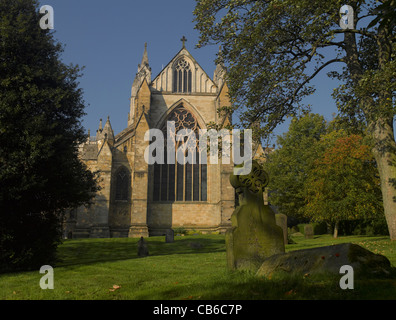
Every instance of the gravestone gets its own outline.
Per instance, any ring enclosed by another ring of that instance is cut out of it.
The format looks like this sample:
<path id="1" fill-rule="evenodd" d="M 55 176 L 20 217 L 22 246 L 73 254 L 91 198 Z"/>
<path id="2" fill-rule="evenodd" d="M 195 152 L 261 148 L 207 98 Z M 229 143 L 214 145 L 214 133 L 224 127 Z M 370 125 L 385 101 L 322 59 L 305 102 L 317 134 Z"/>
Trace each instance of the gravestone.
<path id="1" fill-rule="evenodd" d="M 172 229 L 167 229 L 166 231 L 165 238 L 165 242 L 168 243 L 173 243 L 174 241 L 174 230 Z"/>
<path id="2" fill-rule="evenodd" d="M 383 276 L 388 277 L 392 275 L 392 269 L 390 261 L 386 257 L 372 252 L 358 245 L 350 243 L 344 243 L 335 245 L 314 248 L 291 251 L 283 254 L 274 255 L 265 260 L 257 272 L 258 276 L 270 277 L 274 274 L 293 274 L 301 277 L 316 274 L 328 274 L 339 275 L 341 267 L 345 265 L 351 266 L 356 274 L 360 276 Z"/>
<path id="3" fill-rule="evenodd" d="M 147 242 L 145 241 L 143 237 L 141 237 L 138 242 L 138 256 L 141 257 L 145 257 L 149 255 Z"/>
<path id="4" fill-rule="evenodd" d="M 288 234 L 287 221 L 287 217 L 285 214 L 277 213 L 279 214 L 275 214 L 276 224 L 282 229 L 283 233 L 284 244 L 287 244 L 288 242 Z"/>
<path id="5" fill-rule="evenodd" d="M 308 224 L 304 226 L 304 231 L 305 239 L 313 239 L 314 234 L 313 227 L 311 224 Z"/>
<path id="6" fill-rule="evenodd" d="M 264 204 L 263 197 L 263 192 L 269 180 L 268 175 L 257 162 L 253 159 L 251 172 L 247 175 L 235 175 L 231 172 L 230 179 L 230 183 L 235 189 L 239 197 L 239 205 L 234 211 L 231 217 L 231 227 L 226 233 L 226 241 L 227 263 L 228 267 L 232 269 L 236 269 L 257 271 L 265 259 L 275 254 L 284 253 L 285 250 L 282 229 L 276 223 L 274 211 L 269 206 Z"/>

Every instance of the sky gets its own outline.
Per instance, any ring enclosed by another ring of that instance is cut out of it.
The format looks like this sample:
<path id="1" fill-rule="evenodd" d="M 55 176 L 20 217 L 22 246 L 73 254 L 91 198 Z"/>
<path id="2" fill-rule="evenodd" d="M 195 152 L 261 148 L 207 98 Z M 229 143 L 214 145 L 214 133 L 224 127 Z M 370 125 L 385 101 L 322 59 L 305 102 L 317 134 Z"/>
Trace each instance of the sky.
<path id="1" fill-rule="evenodd" d="M 199 38 L 199 32 L 194 29 L 194 16 L 195 0 L 114 0 L 110 1 L 98 0 L 40 0 L 39 5 L 51 5 L 54 10 L 54 38 L 65 46 L 62 59 L 65 63 L 84 66 L 83 75 L 79 80 L 80 86 L 84 92 L 84 100 L 87 106 L 82 124 L 86 130 L 90 129 L 91 135 L 95 135 L 101 117 L 105 121 L 109 115 L 114 134 L 118 133 L 127 127 L 127 120 L 132 83 L 136 74 L 138 65 L 141 61 L 146 41 L 149 63 L 152 69 L 152 80 L 183 46 L 180 40 L 184 35 L 187 39 L 186 47 L 209 76 L 213 77 L 215 66 L 214 60 L 218 51 L 218 45 L 196 48 Z M 332 114 L 338 112 L 331 94 L 337 83 L 326 76 L 324 71 L 318 75 L 313 83 L 316 88 L 316 93 L 305 100 L 305 103 L 311 104 L 313 112 L 324 115 L 327 121 L 332 119 Z M 287 131 L 289 122 L 287 121 L 273 132 L 275 136 Z"/>

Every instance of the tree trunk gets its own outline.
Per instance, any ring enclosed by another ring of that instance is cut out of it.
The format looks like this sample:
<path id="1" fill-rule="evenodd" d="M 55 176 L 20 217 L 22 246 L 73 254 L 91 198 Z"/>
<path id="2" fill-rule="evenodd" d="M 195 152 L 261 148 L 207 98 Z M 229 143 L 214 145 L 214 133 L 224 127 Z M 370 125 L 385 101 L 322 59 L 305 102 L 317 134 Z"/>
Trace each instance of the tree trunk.
<path id="1" fill-rule="evenodd" d="M 334 226 L 333 237 L 333 238 L 337 238 L 338 236 L 338 222 L 336 222 Z"/>
<path id="2" fill-rule="evenodd" d="M 368 128 L 374 143 L 373 152 L 378 168 L 380 179 L 384 210 L 390 236 L 390 239 L 396 241 L 396 143 L 394 137 L 393 123 L 394 113 L 392 106 L 386 111 L 382 110 L 376 114 L 380 105 L 388 98 L 392 99 L 391 92 L 380 92 L 379 97 L 380 103 L 376 102 L 369 96 L 362 98 L 361 108 L 365 115 L 368 122 Z M 344 37 L 346 56 L 346 60 L 353 83 L 357 85 L 363 74 L 363 69 L 359 61 L 355 34 L 351 33 L 345 33 Z M 391 43 L 389 39 L 389 31 L 386 27 L 379 29 L 377 36 L 379 69 L 383 69 L 391 58 Z"/>
<path id="3" fill-rule="evenodd" d="M 396 240 L 396 144 L 394 139 L 393 124 L 392 118 L 387 121 L 380 119 L 373 126 L 372 135 L 375 145 L 373 149 L 373 153 L 377 164 L 380 178 L 383 201 L 384 211 L 391 240 Z"/>
<path id="4" fill-rule="evenodd" d="M 384 108 L 386 100 L 392 101 L 392 92 L 387 90 L 379 91 L 379 97 L 380 103 L 377 105 L 385 109 L 380 112 L 383 115 L 371 123 L 370 129 L 373 139 L 374 144 L 373 152 L 379 171 L 384 210 L 385 215 L 391 240 L 396 241 L 396 144 L 394 134 L 393 122 L 395 114 L 393 107 L 391 103 Z M 383 70 L 386 66 L 387 62 L 391 61 L 392 47 L 391 42 L 391 33 L 386 24 L 378 29 L 377 43 L 378 45 L 378 56 L 379 68 Z"/>

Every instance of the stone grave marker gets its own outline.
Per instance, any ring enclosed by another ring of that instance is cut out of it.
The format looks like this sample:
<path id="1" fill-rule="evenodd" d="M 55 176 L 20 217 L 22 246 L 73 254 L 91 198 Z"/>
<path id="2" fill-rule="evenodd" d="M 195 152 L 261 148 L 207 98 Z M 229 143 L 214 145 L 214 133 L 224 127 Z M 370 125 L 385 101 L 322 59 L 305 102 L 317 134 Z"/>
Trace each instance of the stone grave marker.
<path id="1" fill-rule="evenodd" d="M 235 175 L 231 172 L 230 179 L 231 185 L 235 188 L 240 200 L 239 205 L 234 211 L 231 217 L 231 222 L 232 226 L 226 233 L 226 242 L 227 264 L 229 268 L 234 269 L 248 270 L 257 271 L 265 259 L 275 254 L 284 253 L 285 251 L 282 229 L 276 223 L 275 214 L 269 205 L 265 205 L 263 199 L 263 192 L 269 181 L 268 175 L 257 162 L 253 159 L 251 171 L 248 175 Z"/>
<path id="2" fill-rule="evenodd" d="M 304 277 L 315 274 L 332 274 L 340 277 L 340 271 L 341 267 L 347 265 L 352 267 L 356 275 L 363 276 L 378 276 L 382 278 L 392 277 L 392 267 L 390 261 L 384 256 L 372 252 L 358 245 L 350 243 L 343 243 L 335 245 L 313 248 L 309 249 L 295 250 L 283 254 L 273 255 L 265 260 L 256 275 L 260 276 L 271 277 L 274 273 L 291 274 L 297 275 L 300 277 Z"/>
<path id="3" fill-rule="evenodd" d="M 277 214 L 275 214 L 276 224 L 280 227 L 282 228 L 283 234 L 284 244 L 287 244 L 288 242 L 288 234 L 287 221 L 287 217 L 285 214 L 279 213 Z"/>
<path id="4" fill-rule="evenodd" d="M 311 224 L 308 224 L 304 226 L 304 231 L 305 239 L 313 239 L 314 234 L 313 227 Z"/>
<path id="5" fill-rule="evenodd" d="M 172 229 L 167 229 L 166 231 L 165 238 L 165 242 L 168 243 L 173 243 L 174 241 L 174 230 Z"/>
<path id="6" fill-rule="evenodd" d="M 143 237 L 141 237 L 138 242 L 138 256 L 141 257 L 145 257 L 149 255 L 147 242 L 145 241 Z"/>

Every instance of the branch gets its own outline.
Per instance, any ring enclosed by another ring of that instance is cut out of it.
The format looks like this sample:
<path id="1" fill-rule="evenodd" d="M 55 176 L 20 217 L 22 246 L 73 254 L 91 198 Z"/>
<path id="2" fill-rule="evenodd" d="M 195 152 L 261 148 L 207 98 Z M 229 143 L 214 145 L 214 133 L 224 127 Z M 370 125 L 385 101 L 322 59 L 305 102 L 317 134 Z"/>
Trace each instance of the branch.
<path id="1" fill-rule="evenodd" d="M 322 70 L 327 66 L 333 63 L 338 62 L 345 62 L 344 58 L 335 58 L 324 63 L 310 76 L 306 79 L 296 88 L 291 96 L 282 103 L 283 107 L 280 111 L 283 113 L 277 119 L 281 119 L 287 115 L 289 108 L 293 103 L 298 92 L 310 81 Z M 252 117 L 252 122 L 258 121 L 262 115 L 262 113 L 258 112 Z"/>
<path id="2" fill-rule="evenodd" d="M 375 39 L 378 37 L 373 33 L 371 33 L 363 30 L 351 29 L 342 29 L 338 30 L 334 30 L 331 32 L 336 33 L 354 33 L 364 35 Z"/>
<path id="3" fill-rule="evenodd" d="M 331 36 L 333 31 L 332 32 L 325 34 L 313 44 L 311 49 L 309 50 L 312 50 L 310 54 L 308 56 L 307 54 L 307 59 L 301 64 L 305 64 L 311 61 L 312 57 L 314 56 L 317 51 L 318 48 L 321 48 L 331 46 L 337 46 L 345 50 L 345 43 L 341 41 L 342 42 L 334 42 L 330 40 L 326 40 L 327 37 Z"/>
<path id="4" fill-rule="evenodd" d="M 302 85 L 304 85 L 311 80 L 324 68 L 332 63 L 337 62 L 345 62 L 344 58 L 337 58 L 330 60 L 325 63 L 322 64 L 309 78 L 304 81 Z"/>
<path id="5" fill-rule="evenodd" d="M 345 46 L 344 42 L 337 42 L 327 41 L 322 44 L 317 46 L 319 47 L 334 46 L 332 45 L 340 47 L 344 49 L 345 47 Z"/>
<path id="6" fill-rule="evenodd" d="M 372 13 L 365 15 L 358 17 L 357 16 L 357 21 L 355 22 L 357 22 L 365 18 L 373 16 L 377 16 L 374 14 L 370 14 Z"/>
<path id="7" fill-rule="evenodd" d="M 346 49 L 346 45 L 343 41 L 339 42 L 333 42 L 329 40 L 324 39 L 336 33 L 356 33 L 364 35 L 371 37 L 375 39 L 377 38 L 375 34 L 362 30 L 350 29 L 344 29 L 342 30 L 331 30 L 329 33 L 325 34 L 313 44 L 311 53 L 303 63 L 304 64 L 310 61 L 316 52 L 318 47 L 325 47 L 334 45 L 339 47 L 345 50 Z M 323 42 L 321 41 L 324 40 Z"/>
<path id="8" fill-rule="evenodd" d="M 296 88 L 291 97 L 284 102 L 287 103 L 290 105 L 293 103 L 296 96 L 301 89 L 310 81 L 323 69 L 327 66 L 333 63 L 338 62 L 344 62 L 346 61 L 342 58 L 337 58 L 330 60 L 323 64 L 310 76 L 305 80 Z M 287 100 L 291 100 L 290 102 L 286 102 L 288 101 Z"/>

